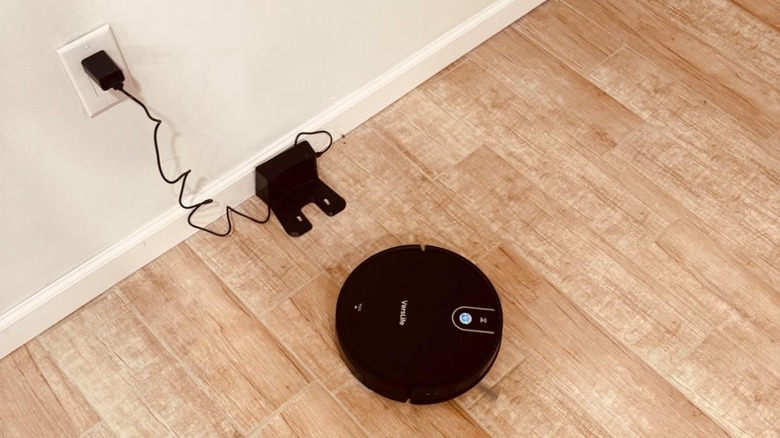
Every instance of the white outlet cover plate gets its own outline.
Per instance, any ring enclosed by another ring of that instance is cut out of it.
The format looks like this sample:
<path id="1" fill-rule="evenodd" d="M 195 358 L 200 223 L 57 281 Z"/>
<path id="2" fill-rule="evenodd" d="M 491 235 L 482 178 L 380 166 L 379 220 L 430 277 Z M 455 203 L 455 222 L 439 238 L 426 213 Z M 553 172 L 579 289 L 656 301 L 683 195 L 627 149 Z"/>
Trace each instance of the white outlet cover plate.
<path id="1" fill-rule="evenodd" d="M 92 117 L 126 98 L 121 92 L 114 90 L 103 91 L 86 73 L 80 63 L 83 59 L 103 49 L 124 72 L 126 86 L 130 81 L 129 72 L 109 25 L 105 25 L 77 39 L 56 51 L 88 116 Z"/>

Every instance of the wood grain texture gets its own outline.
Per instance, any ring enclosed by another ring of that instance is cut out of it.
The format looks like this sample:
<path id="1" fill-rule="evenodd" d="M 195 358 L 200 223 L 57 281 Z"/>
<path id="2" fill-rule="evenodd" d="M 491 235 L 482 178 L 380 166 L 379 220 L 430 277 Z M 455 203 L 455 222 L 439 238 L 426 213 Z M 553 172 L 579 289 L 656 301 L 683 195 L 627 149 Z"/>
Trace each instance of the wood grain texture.
<path id="1" fill-rule="evenodd" d="M 100 422 L 91 428 L 85 433 L 80 438 L 113 438 L 117 436 L 116 434 L 109 429 L 104 422 Z"/>
<path id="2" fill-rule="evenodd" d="M 552 395 L 567 408 L 558 411 L 563 415 L 556 419 L 552 412 L 545 416 L 546 427 L 557 427 L 577 418 L 589 420 L 578 425 L 584 434 L 621 436 L 633 433 L 649 436 L 666 436 L 677 434 L 684 436 L 722 436 L 721 429 L 638 357 L 618 344 L 568 298 L 535 272 L 519 253 L 507 247 L 501 247 L 483 259 L 483 270 L 502 291 L 506 337 L 517 341 L 527 358 L 507 380 L 520 380 L 509 384 L 503 381 L 498 386 L 496 399 L 485 397 L 472 409 L 490 417 L 493 421 L 483 421 L 483 425 L 500 423 L 509 410 L 526 411 L 524 404 L 516 402 L 531 394 L 530 402 Z M 524 429 L 513 425 L 511 434 L 522 434 Z M 603 409 L 607 402 L 616 409 Z M 546 430 L 543 434 L 552 433 L 556 430 Z M 536 431 L 539 424 L 530 429 Z"/>
<path id="3" fill-rule="evenodd" d="M 731 0 L 711 0 L 706 2 L 692 1 L 665 0 L 653 1 L 643 0 L 644 4 L 648 5 L 663 15 L 671 17 L 674 22 L 705 42 L 730 59 L 739 59 L 741 66 L 760 76 L 771 77 L 780 74 L 780 33 L 773 31 L 770 25 L 753 16 Z"/>
<path id="4" fill-rule="evenodd" d="M 485 437 L 489 435 L 474 420 L 453 401 L 432 405 L 417 406 L 409 404 L 400 403 L 377 396 L 352 378 L 348 383 L 337 391 L 335 395 L 360 423 L 369 436 L 381 436 L 385 437 L 398 436 L 452 436 Z"/>
<path id="5" fill-rule="evenodd" d="M 702 407 L 721 423 L 724 429 L 736 436 L 777 436 L 780 432 L 780 380 L 775 369 L 770 369 L 752 360 L 739 343 L 733 341 L 716 331 L 710 336 L 695 350 L 681 362 L 672 377 L 693 402 Z"/>
<path id="6" fill-rule="evenodd" d="M 622 50 L 590 74 L 608 92 L 639 112 L 645 112 L 652 123 L 625 140 L 614 152 L 621 155 L 627 145 L 640 153 L 622 159 L 641 159 L 646 150 L 663 148 L 667 160 L 676 161 L 675 167 L 662 172 L 657 171 L 668 167 L 664 164 L 645 171 L 645 175 L 678 191 L 677 198 L 693 211 L 697 212 L 716 229 L 725 230 L 728 226 L 727 240 L 736 239 L 740 242 L 729 248 L 738 252 L 763 275 L 776 282 L 780 280 L 774 261 L 777 257 L 778 217 L 780 205 L 780 164 L 775 157 L 742 133 L 722 112 L 702 101 L 690 90 L 631 50 Z M 729 216 L 742 216 L 741 225 L 732 225 Z M 755 215 L 767 217 L 754 222 Z M 718 226 L 711 221 L 722 222 Z"/>
<path id="7" fill-rule="evenodd" d="M 366 193 L 364 207 L 375 215 L 387 229 L 403 243 L 426 242 L 426 244 L 444 246 L 456 250 L 468 257 L 475 258 L 498 246 L 500 239 L 498 235 L 499 227 L 495 224 L 485 222 L 477 209 L 471 208 L 461 200 L 458 194 L 439 183 L 421 178 L 408 181 L 399 187 L 391 197 L 379 192 Z"/>
<path id="8" fill-rule="evenodd" d="M 187 245 L 179 245 L 124 281 L 119 287 L 119 291 L 138 311 L 141 317 L 155 335 L 169 347 L 181 364 L 232 422 L 240 432 L 246 433 L 254 429 L 279 407 L 305 387 L 308 379 L 296 367 L 270 333 L 238 303 L 227 288 Z M 209 303 L 201 307 L 196 303 Z"/>
<path id="9" fill-rule="evenodd" d="M 780 290 L 767 283 L 764 279 L 751 272 L 696 227 L 684 221 L 680 221 L 667 229 L 658 239 L 658 245 L 673 258 L 678 261 L 700 280 L 714 286 L 715 293 L 724 301 L 730 305 L 739 316 L 737 320 L 740 324 L 726 320 L 720 325 L 723 331 L 734 336 L 755 360 L 762 363 L 770 369 L 780 369 L 780 344 L 773 340 L 780 339 Z"/>
<path id="10" fill-rule="evenodd" d="M 326 274 L 314 280 L 295 295 L 264 316 L 263 322 L 269 329 L 283 344 L 288 346 L 319 382 L 331 391 L 338 389 L 347 383 L 353 377 L 343 365 L 335 332 L 335 311 L 340 285 L 336 283 Z"/>
<path id="11" fill-rule="evenodd" d="M 780 31 L 780 5 L 776 1 L 754 0 L 730 0 L 734 3 L 760 20 L 767 25 L 773 27 L 776 31 Z"/>
<path id="12" fill-rule="evenodd" d="M 736 180 L 766 200 L 780 201 L 776 196 L 780 181 L 778 174 L 780 163 L 775 154 L 768 154 L 766 149 L 759 146 L 764 140 L 752 136 L 725 113 L 704 100 L 690 89 L 630 49 L 623 49 L 593 71 L 589 76 L 612 96 L 628 107 L 640 114 L 661 131 L 666 131 L 676 139 L 691 144 L 691 152 L 695 152 L 710 165 L 723 172 L 725 177 Z M 775 207 L 777 201 L 769 205 Z"/>
<path id="13" fill-rule="evenodd" d="M 385 188 L 390 192 L 394 191 L 396 187 L 406 182 L 411 178 L 416 178 L 424 174 L 420 168 L 412 164 L 410 157 L 406 155 L 371 129 L 369 121 L 366 125 L 356 128 L 340 145 L 343 154 Z M 366 189 L 370 184 L 365 184 L 359 189 Z"/>
<path id="14" fill-rule="evenodd" d="M 270 419 L 254 436 L 259 437 L 307 436 L 330 437 L 363 437 L 368 435 L 360 427 L 338 404 L 327 391 L 318 385 L 312 383 L 303 393 Z"/>
<path id="15" fill-rule="evenodd" d="M 501 132 L 504 141 L 494 150 L 508 157 L 512 164 L 534 183 L 559 199 L 564 200 L 617 247 L 629 254 L 650 242 L 667 224 L 613 180 L 605 175 L 583 156 L 571 151 L 572 144 L 586 156 L 596 157 L 604 150 L 596 151 L 579 142 L 580 136 L 571 132 L 550 134 L 550 127 L 571 124 L 577 117 L 561 113 L 545 115 L 546 120 L 530 121 L 526 115 L 533 106 L 537 108 L 544 103 L 537 101 L 524 105 L 516 98 L 517 94 L 473 63 L 466 63 L 442 80 L 434 90 L 442 99 L 446 99 L 467 121 L 478 124 L 478 114 L 491 113 L 495 116 L 492 133 Z M 574 86 L 573 94 L 579 90 Z"/>
<path id="16" fill-rule="evenodd" d="M 319 274 L 319 269 L 308 257 L 306 252 L 293 245 L 286 244 L 289 237 L 278 222 L 259 227 L 250 222 L 237 219 L 235 231 L 228 238 L 221 238 L 205 233 L 199 233 L 188 239 L 187 243 L 253 313 L 259 315 L 271 309 L 302 287 Z M 262 219 L 267 213 L 265 204 L 255 198 L 243 205 L 244 212 Z M 224 230 L 227 225 L 224 216 L 214 226 Z M 256 243 L 263 242 L 262 246 Z"/>
<path id="17" fill-rule="evenodd" d="M 572 7 L 624 42 L 633 49 L 694 90 L 761 136 L 768 137 L 776 131 L 780 123 L 780 92 L 777 81 L 754 73 L 735 60 L 723 55 L 715 48 L 675 24 L 671 19 L 645 6 L 637 0 L 619 1 L 590 1 L 568 2 Z"/>
<path id="18" fill-rule="evenodd" d="M 198 233 L 0 362 L 0 437 L 271 436 L 780 436 L 780 145 L 779 0 L 551 0 L 442 71 L 334 145 L 317 163 L 323 179 L 347 199 L 347 209 L 331 218 L 311 205 L 303 209 L 315 227 L 303 237 L 289 238 L 275 219 L 261 227 L 239 219 L 229 239 Z M 465 255 L 484 271 L 500 293 L 504 312 L 504 336 L 497 362 L 479 384 L 455 400 L 432 406 L 413 406 L 382 398 L 359 384 L 342 362 L 335 333 L 335 308 L 341 284 L 360 262 L 384 248 L 411 243 L 438 245 Z M 266 205 L 253 198 L 239 208 L 263 217 Z"/>
<path id="19" fill-rule="evenodd" d="M 63 374 L 37 340 L 33 340 L 0 361 L 0 374 L 2 382 L 0 386 L 0 404 L 3 408 L 0 423 L 0 436 L 78 436 L 86 431 L 100 420 L 81 394 Z"/>
<path id="20" fill-rule="evenodd" d="M 483 144 L 483 140 L 470 129 L 456 118 L 451 116 L 441 105 L 421 90 L 414 90 L 369 121 L 368 125 L 386 141 L 393 145 L 412 161 L 429 177 L 433 177 L 447 170 Z"/>
<path id="21" fill-rule="evenodd" d="M 42 343 L 52 358 L 81 392 L 107 426 L 119 436 L 162 436 L 183 435 L 235 436 L 237 432 L 217 406 L 189 376 L 182 366 L 136 316 L 133 310 L 112 290 L 91 303 L 41 336 Z"/>
<path id="22" fill-rule="evenodd" d="M 583 145 L 592 147 L 598 152 L 609 150 L 623 137 L 641 123 L 641 119 L 560 61 L 511 27 L 500 33 L 472 52 L 470 57 L 519 97 L 518 105 L 528 114 L 536 113 L 527 110 L 525 103 L 533 105 L 538 109 L 543 105 L 561 116 L 572 136 L 578 137 Z"/>
<path id="23" fill-rule="evenodd" d="M 609 437 L 609 432 L 586 414 L 582 408 L 564 394 L 547 378 L 551 370 L 548 363 L 533 358 L 521 364 L 499 383 L 491 396 L 483 398 L 480 403 L 471 409 L 474 415 L 489 426 L 489 431 L 492 436 L 532 436 L 536 437 L 553 436 Z"/>
<path id="24" fill-rule="evenodd" d="M 579 306 L 600 324 L 613 328 L 611 333 L 638 355 L 657 369 L 667 369 L 704 338 L 708 329 L 684 317 L 681 310 L 662 300 L 655 284 L 650 283 L 629 264 L 619 262 L 619 254 L 580 221 L 577 213 L 546 195 L 500 156 L 487 149 L 481 149 L 458 165 L 447 177 L 444 182 L 470 200 L 479 200 L 480 204 L 491 207 L 483 209 L 483 214 L 503 226 L 509 241 L 516 243 L 539 271 L 561 289 Z"/>
<path id="25" fill-rule="evenodd" d="M 573 69 L 581 74 L 585 74 L 614 53 L 622 46 L 622 41 L 597 26 L 566 3 L 558 0 L 544 2 L 534 12 L 513 26 L 516 30 L 523 34 L 567 64 Z"/>

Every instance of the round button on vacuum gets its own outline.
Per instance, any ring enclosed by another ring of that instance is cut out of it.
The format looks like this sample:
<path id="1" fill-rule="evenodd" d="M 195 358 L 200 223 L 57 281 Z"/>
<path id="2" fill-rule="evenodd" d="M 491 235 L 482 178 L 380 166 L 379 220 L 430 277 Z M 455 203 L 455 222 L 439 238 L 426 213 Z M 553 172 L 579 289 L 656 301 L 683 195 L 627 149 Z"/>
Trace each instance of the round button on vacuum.
<path id="1" fill-rule="evenodd" d="M 432 246 L 407 245 L 388 249 L 365 260 L 349 276 L 342 287 L 336 308 L 336 327 L 340 350 L 350 371 L 368 388 L 388 398 L 419 404 L 438 403 L 454 398 L 470 389 L 484 377 L 495 361 L 501 344 L 502 316 L 500 301 L 495 289 L 487 278 L 473 263 L 452 251 Z"/>

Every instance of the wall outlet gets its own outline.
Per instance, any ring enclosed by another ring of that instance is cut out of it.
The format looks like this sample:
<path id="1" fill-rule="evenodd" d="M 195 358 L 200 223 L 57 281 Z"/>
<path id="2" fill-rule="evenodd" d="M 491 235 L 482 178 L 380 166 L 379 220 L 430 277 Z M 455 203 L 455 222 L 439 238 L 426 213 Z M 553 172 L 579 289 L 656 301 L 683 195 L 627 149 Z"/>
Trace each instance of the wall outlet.
<path id="1" fill-rule="evenodd" d="M 56 51 L 88 116 L 92 117 L 126 98 L 121 92 L 114 90 L 105 91 L 88 76 L 81 65 L 83 59 L 103 49 L 124 72 L 126 86 L 130 81 L 129 72 L 109 25 L 105 25 L 77 39 Z"/>

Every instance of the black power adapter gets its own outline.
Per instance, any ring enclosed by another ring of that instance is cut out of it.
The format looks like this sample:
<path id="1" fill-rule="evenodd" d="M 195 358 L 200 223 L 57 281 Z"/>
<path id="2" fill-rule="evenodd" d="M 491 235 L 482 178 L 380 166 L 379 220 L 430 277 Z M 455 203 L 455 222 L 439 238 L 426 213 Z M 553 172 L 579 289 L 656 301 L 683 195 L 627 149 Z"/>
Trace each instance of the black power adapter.
<path id="1" fill-rule="evenodd" d="M 200 207 L 212 203 L 213 199 L 208 199 L 191 204 L 186 204 L 183 200 L 187 179 L 192 172 L 190 168 L 172 179 L 168 178 L 163 171 L 157 135 L 162 121 L 152 116 L 144 103 L 124 89 L 125 76 L 121 69 L 105 51 L 101 50 L 83 59 L 81 63 L 87 75 L 105 91 L 112 89 L 117 90 L 139 105 L 144 111 L 147 117 L 155 123 L 153 138 L 158 171 L 161 177 L 167 184 L 174 185 L 181 181 L 178 202 L 183 209 L 191 211 L 186 219 L 191 227 L 222 237 L 229 235 L 233 228 L 231 212 L 260 224 L 265 223 L 270 219 L 271 212 L 270 205 L 265 219 L 256 219 L 227 206 L 226 211 L 228 226 L 227 231 L 219 232 L 195 224 L 192 219 Z"/>
<path id="2" fill-rule="evenodd" d="M 107 90 L 111 89 L 120 90 L 124 84 L 125 77 L 122 71 L 105 51 L 102 50 L 82 60 L 81 63 L 89 77 L 98 84 L 103 90 Z"/>

